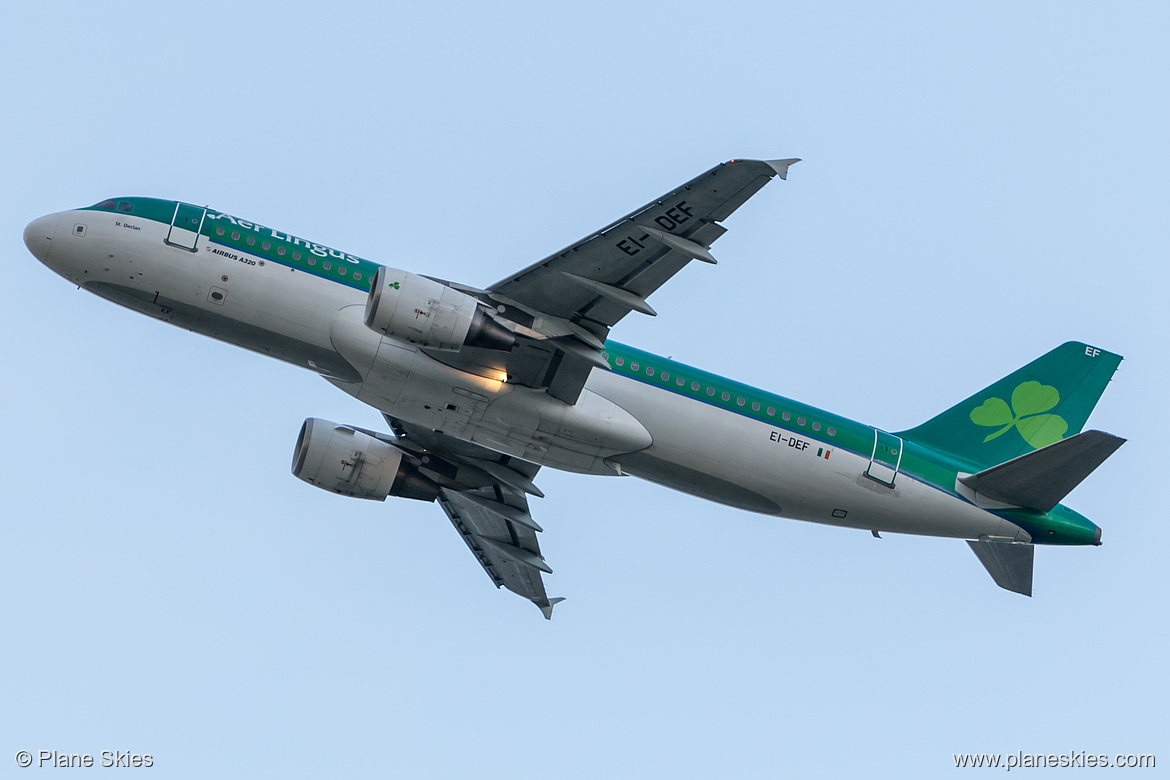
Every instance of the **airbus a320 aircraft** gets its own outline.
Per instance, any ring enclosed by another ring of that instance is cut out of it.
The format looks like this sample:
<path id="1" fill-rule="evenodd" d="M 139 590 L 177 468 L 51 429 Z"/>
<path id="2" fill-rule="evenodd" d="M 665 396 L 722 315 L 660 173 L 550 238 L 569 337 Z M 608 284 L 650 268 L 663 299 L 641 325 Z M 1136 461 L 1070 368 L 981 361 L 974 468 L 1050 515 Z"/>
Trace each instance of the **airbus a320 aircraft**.
<path id="1" fill-rule="evenodd" d="M 559 598 L 548 598 L 542 576 L 551 573 L 538 544 L 539 525 L 529 511 L 529 496 L 543 496 L 534 481 L 541 466 L 594 475 L 633 475 L 706 499 L 763 514 L 860 529 L 965 539 L 999 586 L 1031 596 L 1034 545 L 1099 545 L 1102 530 L 1060 501 L 1125 441 L 1084 426 L 1122 357 L 1083 343 L 1068 342 L 910 431 L 889 432 L 609 340 L 610 329 L 630 312 L 655 316 L 647 298 L 691 261 L 714 263 L 709 247 L 727 230 L 720 224 L 773 177 L 785 178 L 794 159 L 766 161 L 732 159 L 558 252 L 483 289 L 396 269 L 210 208 L 146 197 L 117 198 L 35 219 L 23 233 L 28 250 L 53 271 L 103 298 L 171 324 L 305 367 L 383 414 L 392 434 L 308 418 L 301 429 L 292 460 L 292 473 L 317 488 L 372 501 L 394 496 L 438 503 L 494 584 L 530 599 L 549 619 Z"/>

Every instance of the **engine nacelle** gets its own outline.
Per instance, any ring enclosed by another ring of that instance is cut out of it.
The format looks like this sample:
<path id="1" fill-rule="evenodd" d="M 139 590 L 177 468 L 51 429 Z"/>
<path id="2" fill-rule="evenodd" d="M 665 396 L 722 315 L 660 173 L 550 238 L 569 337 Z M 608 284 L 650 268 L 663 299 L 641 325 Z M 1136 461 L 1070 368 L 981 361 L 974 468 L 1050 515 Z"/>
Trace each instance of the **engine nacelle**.
<path id="1" fill-rule="evenodd" d="M 402 450 L 360 431 L 325 420 L 311 418 L 304 421 L 297 442 L 292 465 L 293 475 L 314 486 L 347 496 L 382 501 L 389 495 L 431 501 L 438 497 L 439 486 L 422 474 L 405 458 Z"/>
<path id="2" fill-rule="evenodd" d="M 480 309 L 478 299 L 434 280 L 401 270 L 382 267 L 375 274 L 365 308 L 365 325 L 375 331 L 431 349 L 457 351 L 466 345 L 498 350 L 510 350 L 515 342 L 514 334 Z"/>

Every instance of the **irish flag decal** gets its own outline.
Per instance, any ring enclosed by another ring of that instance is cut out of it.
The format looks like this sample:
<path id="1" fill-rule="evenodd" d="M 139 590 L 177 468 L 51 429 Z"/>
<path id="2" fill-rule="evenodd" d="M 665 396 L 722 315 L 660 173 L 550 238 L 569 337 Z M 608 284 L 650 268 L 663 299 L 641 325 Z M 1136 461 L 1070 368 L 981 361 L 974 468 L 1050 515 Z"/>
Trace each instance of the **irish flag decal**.
<path id="1" fill-rule="evenodd" d="M 830 456 L 832 449 L 830 448 L 824 447 L 822 448 L 818 448 L 817 456 L 828 460 Z"/>

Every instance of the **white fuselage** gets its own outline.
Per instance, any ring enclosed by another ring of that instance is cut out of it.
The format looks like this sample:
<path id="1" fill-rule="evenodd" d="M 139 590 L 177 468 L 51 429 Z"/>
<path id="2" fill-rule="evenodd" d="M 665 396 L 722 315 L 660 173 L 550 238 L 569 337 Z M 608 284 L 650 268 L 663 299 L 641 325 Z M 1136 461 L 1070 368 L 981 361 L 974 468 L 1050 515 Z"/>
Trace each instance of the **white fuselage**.
<path id="1" fill-rule="evenodd" d="M 837 447 L 830 460 L 813 455 L 819 446 L 833 446 L 823 436 L 746 416 L 601 369 L 594 369 L 577 404 L 571 406 L 541 391 L 467 373 L 441 363 L 414 346 L 374 332 L 362 322 L 366 292 L 201 239 L 195 252 L 163 243 L 169 226 L 151 220 L 92 210 L 78 210 L 47 216 L 29 226 L 54 238 L 33 253 L 61 276 L 102 296 L 156 318 L 314 370 L 351 395 L 389 415 L 544 466 L 588 474 L 631 474 L 712 500 L 758 512 L 847 527 L 963 538 L 996 537 L 1030 541 L 1022 528 L 951 493 L 903 474 L 891 488 L 865 476 L 869 457 Z M 812 447 L 777 446 L 777 432 L 812 443 Z"/>

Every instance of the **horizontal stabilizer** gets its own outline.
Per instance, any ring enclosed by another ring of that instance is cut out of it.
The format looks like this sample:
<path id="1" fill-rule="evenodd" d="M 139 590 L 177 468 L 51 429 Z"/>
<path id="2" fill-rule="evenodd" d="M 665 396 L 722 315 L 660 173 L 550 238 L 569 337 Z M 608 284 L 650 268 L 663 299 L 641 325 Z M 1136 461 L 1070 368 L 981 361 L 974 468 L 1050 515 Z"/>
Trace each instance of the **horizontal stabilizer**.
<path id="1" fill-rule="evenodd" d="M 1034 553 L 1034 546 L 1029 544 L 989 541 L 967 541 L 971 548 L 998 586 L 1009 591 L 1032 597 Z"/>
<path id="2" fill-rule="evenodd" d="M 1062 440 L 972 475 L 961 477 L 961 482 L 981 495 L 994 500 L 1043 512 L 1050 511 L 1070 492 L 1123 444 L 1125 439 L 1100 431 L 1090 430 Z"/>

